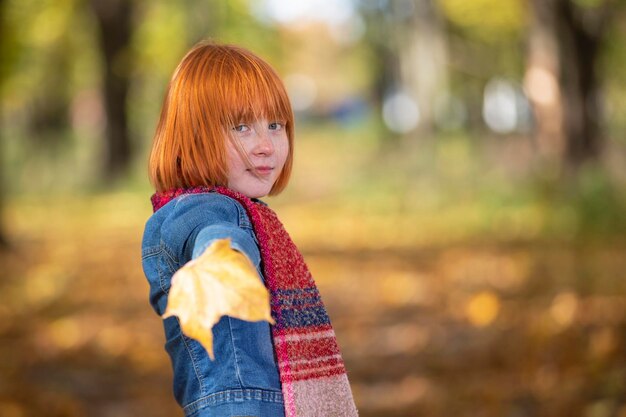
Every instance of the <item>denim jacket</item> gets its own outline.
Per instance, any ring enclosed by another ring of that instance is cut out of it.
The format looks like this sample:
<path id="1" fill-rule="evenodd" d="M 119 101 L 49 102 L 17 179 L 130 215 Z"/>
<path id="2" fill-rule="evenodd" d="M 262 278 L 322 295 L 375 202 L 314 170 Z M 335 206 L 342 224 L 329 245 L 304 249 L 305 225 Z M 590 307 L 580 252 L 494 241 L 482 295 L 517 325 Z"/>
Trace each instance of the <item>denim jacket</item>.
<path id="1" fill-rule="evenodd" d="M 178 317 L 169 317 L 163 321 L 165 332 L 165 348 L 171 359 L 174 377 L 173 385 L 175 398 L 182 407 L 187 417 L 220 416 L 284 416 L 284 405 L 269 324 L 265 322 L 248 322 L 225 316 L 213 327 L 215 361 L 211 361 L 205 349 L 197 341 L 182 334 Z M 261 260 L 257 241 L 250 221 L 244 209 L 237 201 L 218 193 L 183 194 L 168 203 L 151 216 L 145 227 L 142 248 L 142 261 L 144 272 L 150 284 L 150 302 L 157 314 L 162 315 L 166 308 L 172 275 L 188 261 L 199 256 L 215 239 L 230 238 L 232 247 L 248 256 L 263 279 L 260 267 Z"/>

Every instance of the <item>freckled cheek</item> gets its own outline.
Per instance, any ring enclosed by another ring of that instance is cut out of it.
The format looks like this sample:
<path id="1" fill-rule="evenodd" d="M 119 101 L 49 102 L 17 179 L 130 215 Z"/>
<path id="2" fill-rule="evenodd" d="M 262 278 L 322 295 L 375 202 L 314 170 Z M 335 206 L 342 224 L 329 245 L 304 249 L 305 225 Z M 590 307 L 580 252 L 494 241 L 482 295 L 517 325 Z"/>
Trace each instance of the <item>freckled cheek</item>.
<path id="1" fill-rule="evenodd" d="M 285 138 L 286 139 L 280 141 L 275 144 L 275 151 L 278 156 L 283 164 L 286 160 L 288 154 L 289 148 L 288 140 Z"/>

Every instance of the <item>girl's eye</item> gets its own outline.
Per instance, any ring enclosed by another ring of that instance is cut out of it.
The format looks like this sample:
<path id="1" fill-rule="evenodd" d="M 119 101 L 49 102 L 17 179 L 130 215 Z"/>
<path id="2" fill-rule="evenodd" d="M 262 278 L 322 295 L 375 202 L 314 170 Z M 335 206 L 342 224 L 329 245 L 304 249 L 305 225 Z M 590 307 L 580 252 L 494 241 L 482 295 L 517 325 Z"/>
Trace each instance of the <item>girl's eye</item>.
<path id="1" fill-rule="evenodd" d="M 242 124 L 234 127 L 233 130 L 237 131 L 238 132 L 246 132 L 251 129 L 247 126 L 248 125 Z"/>
<path id="2" fill-rule="evenodd" d="M 278 122 L 274 122 L 269 124 L 269 129 L 272 130 L 280 130 L 284 127 L 283 123 Z"/>

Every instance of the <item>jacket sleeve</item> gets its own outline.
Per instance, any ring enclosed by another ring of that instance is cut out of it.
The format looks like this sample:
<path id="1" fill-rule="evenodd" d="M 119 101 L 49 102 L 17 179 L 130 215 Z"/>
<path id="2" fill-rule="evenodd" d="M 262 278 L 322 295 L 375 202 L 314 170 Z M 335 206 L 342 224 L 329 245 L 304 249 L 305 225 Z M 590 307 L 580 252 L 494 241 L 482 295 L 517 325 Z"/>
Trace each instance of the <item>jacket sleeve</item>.
<path id="1" fill-rule="evenodd" d="M 258 269 L 260 261 L 260 254 L 248 220 L 243 208 L 235 200 L 217 193 L 206 193 L 185 195 L 179 198 L 174 208 L 163 223 L 161 232 L 162 242 L 176 258 L 179 268 L 190 260 L 201 255 L 214 240 L 227 238 L 231 239 L 231 247 L 245 254 Z"/>

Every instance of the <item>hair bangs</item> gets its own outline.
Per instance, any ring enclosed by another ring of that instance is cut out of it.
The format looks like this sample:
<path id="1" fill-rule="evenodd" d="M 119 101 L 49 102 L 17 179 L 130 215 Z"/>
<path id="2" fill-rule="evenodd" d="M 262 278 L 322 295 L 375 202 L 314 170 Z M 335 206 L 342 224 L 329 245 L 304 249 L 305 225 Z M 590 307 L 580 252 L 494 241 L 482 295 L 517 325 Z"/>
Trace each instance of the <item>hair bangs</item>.
<path id="1" fill-rule="evenodd" d="M 234 51 L 240 53 L 231 55 L 229 62 L 224 62 L 220 69 L 221 74 L 217 77 L 220 81 L 219 85 L 215 86 L 220 92 L 220 100 L 222 104 L 222 115 L 225 126 L 233 126 L 239 123 L 249 123 L 260 119 L 292 123 L 293 117 L 288 97 L 282 82 L 273 69 L 264 62 L 255 57 L 251 57 L 239 51 Z"/>

